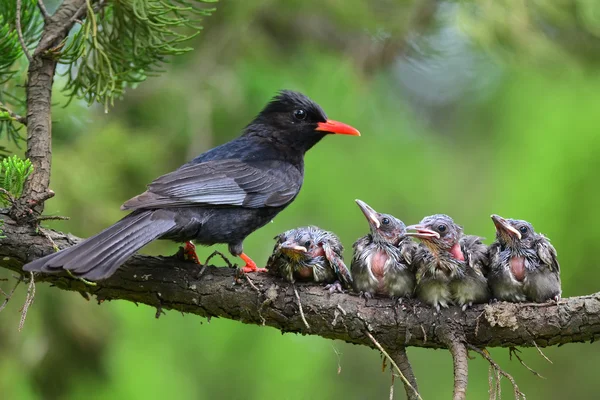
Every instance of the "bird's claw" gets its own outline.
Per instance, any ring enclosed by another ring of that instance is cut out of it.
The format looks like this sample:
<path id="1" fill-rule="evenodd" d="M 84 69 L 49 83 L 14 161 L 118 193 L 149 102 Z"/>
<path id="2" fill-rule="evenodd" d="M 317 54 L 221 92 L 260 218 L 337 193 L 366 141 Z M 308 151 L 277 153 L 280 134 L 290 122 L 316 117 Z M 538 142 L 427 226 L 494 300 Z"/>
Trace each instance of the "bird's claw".
<path id="1" fill-rule="evenodd" d="M 183 252 L 184 258 L 185 260 L 189 260 L 192 261 L 197 264 L 201 264 L 195 250 L 195 246 L 191 241 L 187 241 L 184 246 Z"/>
<path id="2" fill-rule="evenodd" d="M 333 282 L 335 283 L 327 284 L 324 288 L 324 290 L 328 290 L 330 294 L 339 293 L 344 293 L 343 288 L 340 282 L 338 281 Z"/>
<path id="3" fill-rule="evenodd" d="M 259 268 L 255 265 L 247 265 L 243 267 L 242 266 L 241 271 L 242 273 L 259 272 L 267 272 L 267 269 L 265 268 Z"/>

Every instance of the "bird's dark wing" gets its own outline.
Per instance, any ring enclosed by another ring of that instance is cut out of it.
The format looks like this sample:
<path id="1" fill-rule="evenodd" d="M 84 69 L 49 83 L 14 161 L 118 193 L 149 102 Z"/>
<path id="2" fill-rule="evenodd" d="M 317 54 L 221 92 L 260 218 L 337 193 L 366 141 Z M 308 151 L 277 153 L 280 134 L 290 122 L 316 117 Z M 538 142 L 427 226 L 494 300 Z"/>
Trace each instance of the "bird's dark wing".
<path id="1" fill-rule="evenodd" d="M 149 185 L 147 191 L 131 199 L 123 205 L 121 209 L 133 209 L 159 207 L 179 207 L 204 204 L 217 205 L 240 206 L 251 208 L 270 207 L 279 207 L 288 204 L 299 192 L 302 180 L 302 173 L 297 169 L 287 164 L 279 165 L 274 165 L 263 164 L 265 169 L 237 160 L 225 159 L 227 160 L 213 160 L 197 164 L 189 164 L 171 173 L 161 176 Z"/>
<path id="2" fill-rule="evenodd" d="M 557 253 L 555 249 L 547 238 L 543 235 L 539 235 L 539 237 L 536 241 L 536 250 L 540 258 L 545 265 L 553 272 L 559 272 L 560 268 L 559 264 L 557 260 Z"/>
<path id="3" fill-rule="evenodd" d="M 325 256 L 334 270 L 338 278 L 344 282 L 349 287 L 353 282 L 351 274 L 344 262 L 341 254 L 337 252 L 331 244 L 327 242 L 323 242 L 323 249 L 325 253 Z"/>

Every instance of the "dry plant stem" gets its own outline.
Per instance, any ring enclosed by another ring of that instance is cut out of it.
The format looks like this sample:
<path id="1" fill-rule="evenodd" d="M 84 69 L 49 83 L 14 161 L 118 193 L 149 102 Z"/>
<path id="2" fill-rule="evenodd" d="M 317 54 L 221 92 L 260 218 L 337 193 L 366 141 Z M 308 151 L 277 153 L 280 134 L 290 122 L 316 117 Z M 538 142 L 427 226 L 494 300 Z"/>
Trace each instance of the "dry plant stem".
<path id="1" fill-rule="evenodd" d="M 306 328 L 310 331 L 310 326 L 307 321 L 305 316 L 304 313 L 300 297 L 296 288 L 295 284 L 292 283 L 293 290 L 297 301 L 297 303 L 299 310 L 300 315 L 304 324 Z"/>
<path id="2" fill-rule="evenodd" d="M 445 329 L 446 333 L 444 335 L 446 338 L 446 343 L 453 359 L 454 375 L 454 383 L 453 400 L 463 400 L 466 398 L 466 394 L 468 379 L 468 360 L 464 334 L 460 333 L 458 330 L 451 327 L 450 329 Z"/>
<path id="3" fill-rule="evenodd" d="M 404 384 L 406 395 L 408 400 L 415 400 L 419 398 L 417 395 L 418 393 L 418 387 L 415 375 L 404 347 L 400 347 L 395 351 L 390 353 L 394 361 L 395 361 L 403 375 L 406 379 L 410 385 Z"/>
<path id="4" fill-rule="evenodd" d="M 5 299 L 1 305 L 0 306 L 0 312 L 4 309 L 10 300 L 15 291 L 19 285 L 22 281 L 21 277 L 20 276 L 17 280 L 16 284 L 13 287 L 11 291 L 7 294 L 3 291 L 2 290 L 2 294 L 5 296 Z"/>
<path id="5" fill-rule="evenodd" d="M 392 400 L 394 399 L 394 380 L 395 376 L 393 371 L 391 371 L 391 381 L 390 390 L 389 399 Z"/>
<path id="6" fill-rule="evenodd" d="M 525 363 L 519 355 L 518 353 L 521 352 L 518 348 L 514 347 L 510 347 L 509 350 L 509 358 L 512 359 L 513 354 L 521 364 L 527 369 L 531 372 L 538 377 L 542 379 L 546 379 L 546 378 L 531 368 L 527 365 Z"/>
<path id="7" fill-rule="evenodd" d="M 379 351 L 389 360 L 391 364 L 398 373 L 403 382 L 405 386 L 408 386 L 416 398 L 417 399 L 422 400 L 422 399 L 416 388 L 412 386 L 398 366 L 394 360 L 368 330 L 365 333 Z"/>
<path id="8" fill-rule="evenodd" d="M 37 216 L 43 212 L 43 201 L 52 196 L 49 191 L 51 159 L 51 102 L 53 79 L 56 71 L 57 59 L 50 49 L 65 40 L 74 23 L 74 19 L 80 17 L 85 10 L 85 0 L 64 0 L 53 15 L 46 19 L 39 44 L 30 57 L 26 89 L 27 99 L 27 148 L 26 157 L 30 159 L 33 165 L 33 171 L 25 183 L 22 197 L 13 208 L 12 215 L 16 218 L 22 220 L 28 220 L 30 208 Z"/>
<path id="9" fill-rule="evenodd" d="M 21 22 L 21 14 L 22 0 L 16 0 L 16 28 L 19 40 L 20 43 L 23 51 L 29 61 L 30 63 L 32 59 L 23 37 Z"/>
<path id="10" fill-rule="evenodd" d="M 497 376 L 496 377 L 497 383 L 500 380 L 498 375 L 502 375 L 510 381 L 513 387 L 515 398 L 517 400 L 521 399 L 525 400 L 526 396 L 520 391 L 517 384 L 513 377 L 502 369 L 491 357 L 487 352 L 480 349 L 470 344 L 466 344 L 468 348 L 476 352 L 489 362 L 496 372 Z M 499 386 L 499 383 L 496 384 Z"/>
<path id="11" fill-rule="evenodd" d="M 29 282 L 26 299 L 21 311 L 21 317 L 18 329 L 20 333 L 22 331 L 26 318 L 29 307 L 32 305 L 35 297 L 35 286 L 34 275 L 30 272 Z"/>
<path id="12" fill-rule="evenodd" d="M 535 347 L 539 353 L 545 360 L 551 364 L 553 364 L 553 363 L 543 352 L 540 348 L 535 341 L 534 339 L 533 341 L 532 341 Z"/>

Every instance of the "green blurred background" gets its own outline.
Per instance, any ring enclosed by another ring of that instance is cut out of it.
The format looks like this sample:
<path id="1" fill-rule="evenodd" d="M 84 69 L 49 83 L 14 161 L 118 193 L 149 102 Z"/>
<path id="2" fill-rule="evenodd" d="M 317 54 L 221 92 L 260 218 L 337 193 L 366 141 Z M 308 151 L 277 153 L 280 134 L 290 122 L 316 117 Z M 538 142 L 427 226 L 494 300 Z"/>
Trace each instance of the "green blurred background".
<path id="1" fill-rule="evenodd" d="M 193 42 L 194 51 L 171 61 L 164 74 L 140 85 L 105 114 L 101 106 L 88 108 L 76 100 L 64 109 L 65 97 L 55 90 L 52 188 L 58 195 L 47 203 L 46 214 L 71 216 L 71 220 L 47 225 L 85 238 L 122 217 L 119 206 L 157 176 L 170 171 L 209 148 L 234 138 L 279 88 L 301 90 L 321 105 L 331 118 L 351 124 L 363 132 L 360 138 L 328 137 L 306 155 L 306 182 L 296 201 L 268 225 L 249 237 L 244 248 L 260 264 L 267 260 L 275 234 L 300 225 L 315 224 L 340 234 L 349 260 L 353 241 L 369 229 L 353 199 L 358 198 L 411 224 L 432 213 L 448 213 L 470 233 L 494 239 L 490 213 L 527 220 L 554 241 L 562 268 L 563 297 L 587 294 L 600 290 L 595 253 L 600 237 L 597 202 L 600 156 L 600 5 L 596 0 L 536 1 L 489 0 L 478 2 L 320 0 L 316 1 L 235 1 L 220 2 L 214 15 L 206 19 L 204 32 Z M 382 373 L 379 352 L 317 337 L 282 334 L 275 329 L 169 312 L 157 320 L 153 308 L 117 301 L 97 305 L 77 295 L 39 285 L 23 331 L 16 332 L 25 293 L 23 286 L 2 314 L 0 326 L 0 397 L 6 399 L 215 399 L 375 399 L 388 398 L 390 373 Z M 545 350 L 555 364 L 546 363 L 535 350 L 525 349 L 522 356 L 529 365 L 548 379 L 542 381 L 509 357 L 507 349 L 491 349 L 492 355 L 516 380 L 529 399 L 596 398 L 600 387 L 596 374 L 600 359 L 598 345 L 577 344 Z M 451 398 L 453 365 L 447 351 L 408 349 L 424 399 Z M 488 364 L 478 358 L 470 361 L 468 399 L 488 398 Z M 173 254 L 177 244 L 156 242 L 143 251 L 154 254 Z M 396 398 L 405 398 L 402 386 L 396 382 Z M 510 386 L 504 382 L 504 398 L 513 398 Z M 215 248 L 198 250 L 202 260 Z"/>

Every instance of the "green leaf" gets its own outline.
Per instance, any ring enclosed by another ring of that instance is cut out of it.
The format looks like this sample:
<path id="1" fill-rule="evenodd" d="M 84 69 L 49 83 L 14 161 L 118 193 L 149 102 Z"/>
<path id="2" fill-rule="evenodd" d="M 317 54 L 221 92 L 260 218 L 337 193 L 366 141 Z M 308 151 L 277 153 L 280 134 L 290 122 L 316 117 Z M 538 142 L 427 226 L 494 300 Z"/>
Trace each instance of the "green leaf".
<path id="1" fill-rule="evenodd" d="M 83 24 L 72 36 L 61 55 L 60 62 L 68 66 L 65 73 L 67 80 L 64 90 L 71 99 L 75 97 L 82 98 L 89 104 L 96 102 L 103 104 L 107 112 L 108 105 L 113 105 L 115 98 L 120 98 L 127 87 L 133 87 L 147 78 L 160 72 L 160 66 L 167 61 L 168 57 L 189 52 L 191 48 L 181 47 L 180 43 L 192 38 L 201 32 L 200 17 L 210 15 L 215 9 L 202 7 L 202 3 L 211 3 L 215 1 L 159 0 L 125 0 L 110 2 L 97 14 L 89 0 L 86 18 Z"/>
<path id="2" fill-rule="evenodd" d="M 20 197 L 22 193 L 25 181 L 34 169 L 29 159 L 21 159 L 15 155 L 11 157 L 6 157 L 0 161 L 0 187 L 11 193 L 16 198 Z M 0 204 L 6 207 L 11 204 L 5 194 L 0 194 Z"/>

